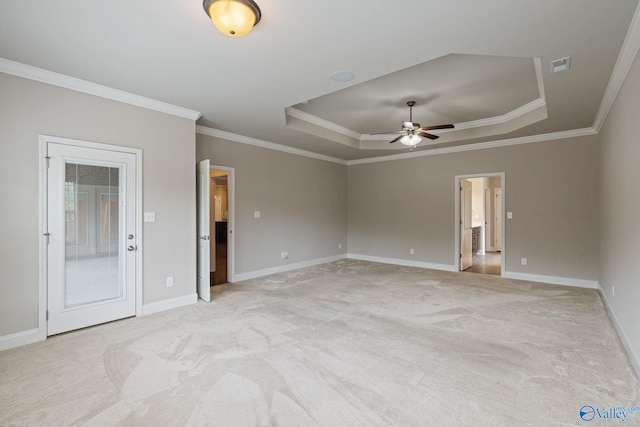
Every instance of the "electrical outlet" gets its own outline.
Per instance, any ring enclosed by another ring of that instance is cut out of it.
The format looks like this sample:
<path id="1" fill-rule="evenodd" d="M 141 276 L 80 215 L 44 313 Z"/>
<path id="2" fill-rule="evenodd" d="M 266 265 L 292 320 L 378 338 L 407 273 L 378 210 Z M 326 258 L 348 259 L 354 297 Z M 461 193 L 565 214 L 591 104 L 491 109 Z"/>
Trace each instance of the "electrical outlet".
<path id="1" fill-rule="evenodd" d="M 173 285 L 174 280 L 173 276 L 170 276 L 166 278 L 166 286 L 168 287 L 172 287 Z"/>
<path id="2" fill-rule="evenodd" d="M 413 255 L 415 254 L 415 252 L 413 248 L 410 249 L 410 254 Z"/>
<path id="3" fill-rule="evenodd" d="M 527 258 L 521 258 L 521 265 L 526 266 L 527 264 Z"/>
<path id="4" fill-rule="evenodd" d="M 281 259 L 288 259 L 288 252 L 284 251 L 282 252 L 281 253 Z"/>
<path id="5" fill-rule="evenodd" d="M 342 244 L 340 242 L 338 246 L 339 248 L 340 250 L 342 248 Z"/>

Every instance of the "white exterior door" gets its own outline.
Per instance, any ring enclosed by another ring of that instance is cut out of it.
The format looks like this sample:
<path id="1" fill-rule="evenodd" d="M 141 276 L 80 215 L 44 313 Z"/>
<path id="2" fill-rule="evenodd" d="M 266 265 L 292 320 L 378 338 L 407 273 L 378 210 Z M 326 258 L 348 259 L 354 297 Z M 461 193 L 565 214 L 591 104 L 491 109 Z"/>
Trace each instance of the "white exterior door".
<path id="1" fill-rule="evenodd" d="M 211 300 L 210 295 L 210 253 L 211 249 L 210 245 L 211 241 L 210 232 L 210 162 L 208 159 L 200 162 L 197 166 L 197 234 L 198 238 L 197 251 L 197 292 L 199 297 L 205 301 L 209 302 Z"/>
<path id="2" fill-rule="evenodd" d="M 48 142 L 46 147 L 49 164 L 47 171 L 47 288 L 47 336 L 136 315 L 136 278 L 137 260 L 136 199 L 137 159 L 134 153 Z"/>
<path id="3" fill-rule="evenodd" d="M 460 265 L 460 270 L 464 270 L 472 266 L 472 261 L 472 194 L 472 181 L 465 179 L 461 181 L 460 204 L 460 231 L 461 241 L 460 248 L 461 252 Z"/>

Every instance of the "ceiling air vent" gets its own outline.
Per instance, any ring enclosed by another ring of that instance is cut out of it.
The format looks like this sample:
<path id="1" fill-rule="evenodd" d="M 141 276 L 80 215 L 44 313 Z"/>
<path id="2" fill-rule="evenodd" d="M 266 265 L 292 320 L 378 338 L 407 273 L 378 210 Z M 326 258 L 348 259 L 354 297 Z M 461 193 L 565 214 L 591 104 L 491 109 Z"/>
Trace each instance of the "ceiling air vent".
<path id="1" fill-rule="evenodd" d="M 551 69 L 552 73 L 568 70 L 570 65 L 570 57 L 566 57 L 564 58 L 558 59 L 551 62 Z"/>

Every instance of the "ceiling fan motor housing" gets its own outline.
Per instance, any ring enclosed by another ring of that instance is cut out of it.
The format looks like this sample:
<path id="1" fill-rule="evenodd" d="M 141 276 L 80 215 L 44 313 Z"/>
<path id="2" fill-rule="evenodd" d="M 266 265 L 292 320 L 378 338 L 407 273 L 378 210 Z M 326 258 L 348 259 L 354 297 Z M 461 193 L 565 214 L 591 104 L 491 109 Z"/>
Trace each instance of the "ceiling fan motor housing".
<path id="1" fill-rule="evenodd" d="M 403 121 L 402 130 L 405 131 L 411 131 L 420 128 L 420 124 L 418 123 L 413 123 L 409 121 L 405 121 L 404 123 Z"/>

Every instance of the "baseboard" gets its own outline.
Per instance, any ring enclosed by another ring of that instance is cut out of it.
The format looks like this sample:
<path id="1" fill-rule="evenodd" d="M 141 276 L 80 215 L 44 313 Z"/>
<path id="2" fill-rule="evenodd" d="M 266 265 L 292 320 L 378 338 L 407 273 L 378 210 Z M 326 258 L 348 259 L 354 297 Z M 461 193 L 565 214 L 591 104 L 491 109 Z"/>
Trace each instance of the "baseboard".
<path id="1" fill-rule="evenodd" d="M 196 293 L 172 299 L 142 305 L 142 315 L 147 315 L 179 307 L 196 303 L 198 298 Z M 18 347 L 34 343 L 40 341 L 39 336 L 39 329 L 33 329 L 4 336 L 0 336 L 0 351 Z"/>
<path id="2" fill-rule="evenodd" d="M 600 293 L 606 310 L 608 314 L 625 349 L 631 363 L 636 372 L 636 374 L 640 379 L 640 357 L 634 353 L 634 352 L 625 333 L 620 324 L 606 296 L 606 293 L 600 288 Z"/>
<path id="3" fill-rule="evenodd" d="M 346 254 L 339 255 L 323 258 L 300 262 L 292 264 L 286 264 L 282 266 L 264 269 L 245 273 L 237 274 L 234 277 L 234 282 L 238 282 L 251 279 L 268 276 L 274 274 L 317 265 L 323 264 L 348 258 Z"/>
<path id="4" fill-rule="evenodd" d="M 143 304 L 142 309 L 142 316 L 147 315 L 180 307 L 197 303 L 198 298 L 197 293 L 191 294 L 175 298 L 147 304 Z"/>
<path id="5" fill-rule="evenodd" d="M 561 285 L 593 289 L 600 289 L 600 284 L 596 281 L 581 279 L 562 277 L 560 277 L 534 274 L 504 271 L 501 277 L 512 279 Z"/>
<path id="6" fill-rule="evenodd" d="M 18 347 L 34 343 L 39 341 L 39 331 L 36 327 L 35 329 L 33 329 L 3 336 L 0 337 L 0 351 Z"/>
<path id="7" fill-rule="evenodd" d="M 455 272 L 456 270 L 454 265 L 444 264 L 437 264 L 418 261 L 380 257 L 358 254 L 349 253 L 347 256 L 348 259 L 352 259 L 366 261 L 382 263 L 394 265 L 416 267 L 445 271 Z"/>

